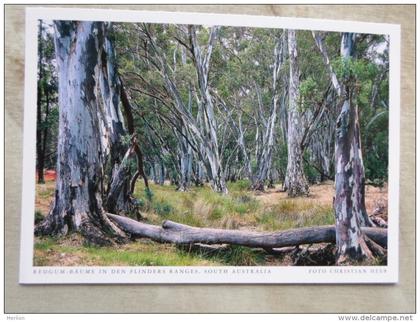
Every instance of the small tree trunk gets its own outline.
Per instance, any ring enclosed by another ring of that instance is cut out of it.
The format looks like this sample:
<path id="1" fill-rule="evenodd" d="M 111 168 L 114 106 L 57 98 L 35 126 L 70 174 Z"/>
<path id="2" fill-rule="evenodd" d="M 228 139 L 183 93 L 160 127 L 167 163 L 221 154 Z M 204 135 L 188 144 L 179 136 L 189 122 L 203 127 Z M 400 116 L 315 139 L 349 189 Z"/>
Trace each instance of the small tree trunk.
<path id="1" fill-rule="evenodd" d="M 42 94 L 43 87 L 41 86 L 43 81 L 43 70 L 42 59 L 43 55 L 42 38 L 42 21 L 39 21 L 38 42 L 38 71 L 37 94 L 37 124 L 36 139 L 37 161 L 37 165 L 38 183 L 41 184 L 45 183 L 44 176 L 44 155 L 42 147 Z"/>
<path id="2" fill-rule="evenodd" d="M 161 158 L 160 163 L 160 174 L 159 185 L 164 185 L 165 179 L 165 168 L 163 160 Z"/>
<path id="3" fill-rule="evenodd" d="M 295 30 L 288 30 L 288 37 L 289 52 L 290 68 L 289 95 L 288 126 L 288 134 L 287 138 L 288 150 L 288 154 L 287 171 L 285 183 L 285 188 L 287 189 L 289 197 L 306 196 L 309 194 L 309 188 L 307 180 L 304 173 L 302 151 L 300 143 L 302 135 L 301 130 L 301 117 L 298 109 L 299 89 L 299 78 L 297 44 Z"/>
<path id="4" fill-rule="evenodd" d="M 178 188 L 178 191 L 182 191 L 183 192 L 187 191 L 190 185 L 190 179 L 189 166 L 190 156 L 189 154 L 184 152 L 182 148 L 181 150 L 180 165 L 180 180 Z"/>
<path id="5" fill-rule="evenodd" d="M 145 187 L 146 189 L 150 189 L 149 188 L 148 180 L 144 170 L 143 155 L 135 132 L 134 125 L 134 119 L 132 113 L 132 108 L 127 95 L 123 82 L 120 77 L 120 82 L 121 88 L 120 95 L 121 101 L 125 114 L 127 122 L 127 128 L 129 133 L 132 137 L 132 144 L 136 155 L 137 163 L 137 170 L 131 179 L 130 186 L 130 194 L 134 194 L 135 185 L 136 181 L 139 176 L 142 176 L 144 181 Z"/>

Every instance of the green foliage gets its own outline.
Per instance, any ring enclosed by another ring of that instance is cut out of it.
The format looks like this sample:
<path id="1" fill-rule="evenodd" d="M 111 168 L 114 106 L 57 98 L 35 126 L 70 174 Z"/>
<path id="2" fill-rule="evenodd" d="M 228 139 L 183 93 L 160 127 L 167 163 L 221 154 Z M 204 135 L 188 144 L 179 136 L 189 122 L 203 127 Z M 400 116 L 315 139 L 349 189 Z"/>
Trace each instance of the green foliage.
<path id="1" fill-rule="evenodd" d="M 299 91 L 300 95 L 299 100 L 300 104 L 299 105 L 299 110 L 302 112 L 312 107 L 322 100 L 323 93 L 320 90 L 319 83 L 311 76 L 301 82 L 300 83 Z"/>
<path id="2" fill-rule="evenodd" d="M 378 132 L 372 139 L 372 145 L 375 149 L 370 153 L 366 153 L 364 160 L 365 164 L 366 178 L 372 182 L 376 181 L 381 182 L 387 181 L 388 173 L 388 166 L 387 168 L 388 160 L 388 143 L 387 145 L 388 138 L 387 134 L 383 132 Z"/>
<path id="3" fill-rule="evenodd" d="M 120 138 L 121 142 L 124 146 L 129 146 L 131 142 L 131 135 L 127 133 L 126 135 L 122 135 Z"/>
<path id="4" fill-rule="evenodd" d="M 340 58 L 335 59 L 332 64 L 337 76 L 340 80 L 345 82 L 351 79 L 356 79 L 362 81 L 364 81 L 368 79 L 372 79 L 377 72 L 377 68 L 375 64 L 361 60 L 352 58 Z"/>

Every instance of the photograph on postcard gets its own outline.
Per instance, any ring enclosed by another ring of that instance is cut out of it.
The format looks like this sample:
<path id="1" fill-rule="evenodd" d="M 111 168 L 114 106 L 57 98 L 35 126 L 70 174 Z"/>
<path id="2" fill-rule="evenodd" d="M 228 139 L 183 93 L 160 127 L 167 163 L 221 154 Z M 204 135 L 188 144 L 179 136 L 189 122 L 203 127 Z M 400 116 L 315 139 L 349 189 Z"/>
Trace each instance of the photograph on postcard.
<path id="1" fill-rule="evenodd" d="M 64 20 L 49 16 L 36 18 L 36 95 L 30 104 L 36 125 L 36 135 L 31 179 L 35 188 L 32 218 L 32 274 L 40 274 L 42 268 L 109 267 L 134 272 L 133 267 L 171 268 L 183 281 L 189 278 L 178 271 L 191 267 L 191 275 L 204 273 L 193 268 L 218 267 L 227 274 L 222 281 L 215 276 L 210 282 L 229 282 L 229 274 L 239 267 L 269 273 L 260 282 L 267 283 L 278 268 L 305 268 L 305 282 L 316 282 L 314 275 L 341 270 L 357 275 L 373 274 L 374 269 L 387 274 L 387 267 L 396 247 L 389 247 L 391 225 L 399 223 L 389 206 L 391 186 L 399 184 L 390 179 L 390 46 L 390 33 L 342 31 L 290 27 L 286 24 L 268 27 L 220 23 L 187 23 L 138 21 Z"/>

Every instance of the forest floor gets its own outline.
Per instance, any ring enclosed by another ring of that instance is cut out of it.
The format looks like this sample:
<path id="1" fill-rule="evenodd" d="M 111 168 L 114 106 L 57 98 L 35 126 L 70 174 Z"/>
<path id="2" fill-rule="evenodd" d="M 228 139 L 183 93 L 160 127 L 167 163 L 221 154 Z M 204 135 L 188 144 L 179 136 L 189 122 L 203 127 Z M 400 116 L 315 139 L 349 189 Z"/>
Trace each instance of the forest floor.
<path id="1" fill-rule="evenodd" d="M 143 185 L 139 180 L 135 190 L 135 195 L 140 201 L 142 216 L 146 222 L 159 225 L 166 219 L 198 227 L 205 227 L 262 231 L 277 231 L 294 228 L 334 224 L 334 215 L 332 205 L 334 190 L 333 181 L 311 186 L 309 198 L 288 198 L 287 193 L 281 191 L 281 184 L 264 192 L 253 192 L 248 190 L 249 184 L 246 180 L 228 184 L 229 195 L 214 194 L 208 186 L 193 187 L 187 192 L 177 192 L 169 183 L 162 186 L 151 184 L 151 194 L 146 193 Z M 181 248 L 175 245 L 161 244 L 144 239 L 116 247 L 97 247 L 84 244 L 83 240 L 77 233 L 57 239 L 50 237 L 35 238 L 34 266 L 141 266 L 145 265 L 166 266 L 244 265 L 330 265 L 334 263 L 331 249 L 322 244 L 297 248 L 294 252 L 273 255 L 261 250 L 237 246 L 224 247 L 214 251 Z M 51 180 L 36 186 L 35 220 L 40 220 L 47 214 L 54 195 L 55 182 Z M 386 220 L 387 186 L 382 188 L 366 186 L 366 206 L 369 214 L 381 209 L 381 217 Z"/>

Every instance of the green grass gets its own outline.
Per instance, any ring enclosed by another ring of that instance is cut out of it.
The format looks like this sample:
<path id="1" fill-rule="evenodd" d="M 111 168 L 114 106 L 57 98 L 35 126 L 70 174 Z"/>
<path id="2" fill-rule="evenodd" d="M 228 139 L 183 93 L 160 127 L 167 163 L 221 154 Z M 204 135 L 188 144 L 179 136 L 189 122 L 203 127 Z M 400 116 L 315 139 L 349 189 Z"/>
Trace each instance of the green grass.
<path id="1" fill-rule="evenodd" d="M 167 186 L 151 185 L 152 197 L 147 198 L 143 184 L 139 183 L 136 187 L 134 196 L 139 199 L 142 206 L 141 211 L 145 213 L 147 218 L 151 223 L 160 224 L 165 219 L 179 222 L 184 224 L 201 227 L 209 226 L 214 227 L 226 227 L 226 222 L 233 218 L 242 218 L 245 224 L 247 217 L 253 217 L 260 206 L 259 202 L 253 197 L 251 192 L 244 188 L 250 186 L 239 181 L 229 185 L 230 192 L 227 196 L 214 193 L 209 186 L 199 187 L 191 187 L 188 192 L 179 192 L 175 190 L 173 186 Z"/>
<path id="2" fill-rule="evenodd" d="M 213 259 L 197 254 L 190 253 L 179 249 L 175 246 L 156 243 L 148 241 L 138 241 L 118 247 L 98 247 L 85 245 L 82 243 L 74 245 L 67 245 L 72 235 L 58 239 L 48 238 L 37 238 L 35 242 L 35 256 L 34 265 L 39 266 L 58 265 L 67 266 L 69 263 L 79 265 L 120 266 L 196 266 L 223 265 L 223 262 L 217 258 Z"/>
<path id="3" fill-rule="evenodd" d="M 188 247 L 178 247 L 174 245 L 161 244 L 150 241 L 138 241 L 118 247 L 99 247 L 84 245 L 80 236 L 75 234 L 57 239 L 49 237 L 43 238 L 36 238 L 35 243 L 35 251 L 34 266 L 46 266 L 55 265 L 66 266 L 70 263 L 74 265 L 122 266 L 219 266 L 223 265 L 238 266 L 264 265 L 265 261 L 265 253 L 261 250 L 252 249 L 240 246 L 230 246 L 210 253 L 205 250 L 189 250 Z M 76 235 L 76 245 L 72 239 Z"/>
<path id="4" fill-rule="evenodd" d="M 161 247 L 161 245 L 152 244 L 147 246 L 142 245 L 142 247 L 134 247 L 130 249 L 120 249 L 116 250 L 112 248 L 97 248 L 91 247 L 87 248 L 88 255 L 103 265 L 111 265 L 120 264 L 130 266 L 182 266 L 207 265 L 212 264 L 210 261 L 202 260 L 200 258 L 184 252 L 179 251 L 173 247 Z"/>
<path id="5" fill-rule="evenodd" d="M 56 246 L 57 242 L 56 240 L 50 237 L 41 239 L 40 240 L 35 242 L 34 246 L 35 250 L 47 251 L 48 250 L 52 249 Z"/>
<path id="6" fill-rule="evenodd" d="M 228 184 L 229 194 L 223 195 L 214 193 L 209 186 L 199 187 L 193 187 L 187 192 L 178 192 L 171 186 L 151 185 L 152 197 L 147 198 L 144 187 L 140 182 L 136 187 L 134 196 L 141 200 L 141 210 L 149 222 L 155 224 L 161 224 L 163 220 L 170 220 L 197 227 L 210 227 L 232 229 L 236 229 L 240 227 L 250 227 L 260 231 L 282 230 L 307 226 L 315 226 L 333 224 L 334 218 L 332 206 L 318 205 L 316 200 L 292 199 L 284 199 L 280 198 L 273 204 L 267 205 L 258 200 L 253 193 L 248 190 L 249 182 L 244 180 Z"/>

